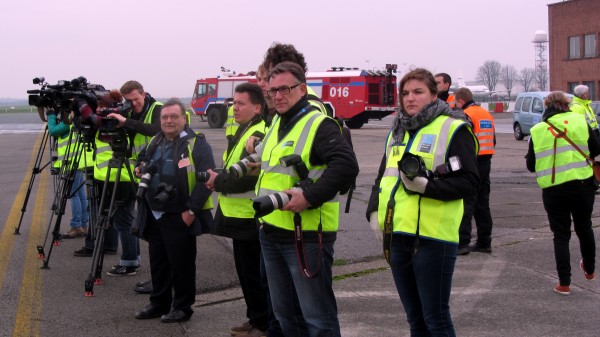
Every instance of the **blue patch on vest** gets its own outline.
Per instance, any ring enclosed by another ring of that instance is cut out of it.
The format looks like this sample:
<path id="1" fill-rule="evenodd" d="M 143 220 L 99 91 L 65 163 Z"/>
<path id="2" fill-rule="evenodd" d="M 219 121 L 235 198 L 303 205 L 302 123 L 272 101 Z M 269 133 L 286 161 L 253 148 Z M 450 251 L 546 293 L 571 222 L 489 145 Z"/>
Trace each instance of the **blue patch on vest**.
<path id="1" fill-rule="evenodd" d="M 424 153 L 430 153 L 433 147 L 433 143 L 435 142 L 436 136 L 433 134 L 425 134 L 421 136 L 421 140 L 419 146 L 418 151 Z"/>
<path id="2" fill-rule="evenodd" d="M 480 120 L 479 122 L 481 130 L 482 129 L 490 129 L 492 128 L 492 124 L 491 120 Z"/>
<path id="3" fill-rule="evenodd" d="M 291 140 L 289 141 L 288 141 L 284 143 L 283 143 L 281 147 L 283 148 L 284 147 L 293 147 L 294 143 L 295 142 Z"/>

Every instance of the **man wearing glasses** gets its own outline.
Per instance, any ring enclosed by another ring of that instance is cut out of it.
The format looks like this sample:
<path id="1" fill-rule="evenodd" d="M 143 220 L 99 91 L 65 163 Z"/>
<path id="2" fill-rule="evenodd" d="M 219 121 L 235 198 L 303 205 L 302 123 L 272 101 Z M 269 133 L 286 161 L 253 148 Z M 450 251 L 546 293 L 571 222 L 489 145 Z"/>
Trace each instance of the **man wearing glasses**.
<path id="1" fill-rule="evenodd" d="M 175 97 L 165 103 L 160 114 L 161 132 L 152 139 L 147 148 L 140 153 L 141 161 L 135 171 L 139 178 L 142 172 L 149 173 L 147 189 L 142 200 L 149 208 L 146 217 L 146 225 L 142 234 L 148 240 L 151 273 L 153 288 L 148 306 L 134 315 L 138 319 L 149 319 L 162 316 L 161 321 L 165 323 L 181 322 L 189 319 L 193 313 L 192 306 L 195 300 L 196 288 L 196 236 L 205 232 L 212 222 L 212 203 L 211 192 L 204 184 L 196 183 L 197 172 L 205 172 L 209 169 L 214 169 L 214 161 L 211 148 L 202 134 L 196 134 L 186 122 L 185 106 Z"/>
<path id="2" fill-rule="evenodd" d="M 282 191 L 289 196 L 289 201 L 285 206 L 259 218 L 261 225 L 260 238 L 273 309 L 285 336 L 300 336 L 294 309 L 293 298 L 296 291 L 309 336 L 341 336 L 337 314 L 337 306 L 332 287 L 333 248 L 339 223 L 339 203 L 336 199 L 338 193 L 347 191 L 358 173 L 358 165 L 354 153 L 342 135 L 338 124 L 332 119 L 324 115 L 308 102 L 305 73 L 301 66 L 291 62 L 281 62 L 271 70 L 268 93 L 280 118 L 277 118 L 257 150 L 261 157 L 261 171 L 257 186 L 257 193 L 259 197 Z M 289 159 L 291 154 L 296 159 L 289 165 L 281 165 L 281 160 Z M 301 180 L 298 172 L 305 168 L 309 179 Z"/>

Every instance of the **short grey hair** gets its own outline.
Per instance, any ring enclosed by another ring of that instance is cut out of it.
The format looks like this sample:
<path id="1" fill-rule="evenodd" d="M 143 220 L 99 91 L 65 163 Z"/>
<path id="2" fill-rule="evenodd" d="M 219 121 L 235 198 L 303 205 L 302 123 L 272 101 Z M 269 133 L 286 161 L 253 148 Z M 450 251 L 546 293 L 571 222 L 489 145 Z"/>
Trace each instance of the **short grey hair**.
<path id="1" fill-rule="evenodd" d="M 582 95 L 589 92 L 589 90 L 588 86 L 584 85 L 577 85 L 574 89 L 574 95 L 580 98 L 582 97 Z"/>

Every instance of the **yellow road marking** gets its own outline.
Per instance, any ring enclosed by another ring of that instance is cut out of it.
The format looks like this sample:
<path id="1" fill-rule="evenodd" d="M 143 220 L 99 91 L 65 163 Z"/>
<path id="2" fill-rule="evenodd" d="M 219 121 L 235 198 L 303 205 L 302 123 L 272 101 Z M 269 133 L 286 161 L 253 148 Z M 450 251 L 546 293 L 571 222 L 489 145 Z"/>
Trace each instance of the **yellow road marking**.
<path id="1" fill-rule="evenodd" d="M 21 213 L 21 209 L 29 183 L 31 176 L 29 173 L 32 170 L 42 138 L 42 134 L 40 134 L 37 139 L 32 151 L 32 156 L 26 172 L 28 172 L 24 177 L 7 218 L 0 240 L 0 289 L 2 289 L 3 284 L 7 271 L 8 264 L 14 243 L 15 240 L 19 238 L 14 235 L 14 230 L 18 223 Z"/>
<path id="2" fill-rule="evenodd" d="M 23 277 L 19 293 L 19 297 L 16 315 L 16 320 L 13 332 L 13 336 L 28 336 L 33 337 L 40 336 L 40 320 L 42 304 L 42 271 L 40 267 L 36 246 L 42 239 L 42 228 L 46 221 L 47 206 L 46 203 L 46 190 L 48 183 L 48 174 L 43 174 L 38 188 L 32 222 L 27 245 L 27 251 L 24 263 Z"/>

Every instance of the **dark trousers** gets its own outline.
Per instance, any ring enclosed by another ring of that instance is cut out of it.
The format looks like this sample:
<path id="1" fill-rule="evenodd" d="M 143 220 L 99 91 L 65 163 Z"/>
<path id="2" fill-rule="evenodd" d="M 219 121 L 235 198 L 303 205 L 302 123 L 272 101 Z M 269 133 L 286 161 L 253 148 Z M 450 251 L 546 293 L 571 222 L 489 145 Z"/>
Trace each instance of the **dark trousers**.
<path id="1" fill-rule="evenodd" d="M 456 336 L 451 316 L 449 303 L 452 285 L 452 278 L 457 255 L 457 244 L 422 238 L 419 242 L 419 248 L 413 256 L 414 237 L 401 234 L 394 234 L 392 240 L 390 262 L 393 277 L 410 326 L 410 333 L 411 337 L 441 336 L 452 337 Z"/>
<path id="2" fill-rule="evenodd" d="M 542 190 L 542 196 L 545 209 L 548 215 L 549 224 L 554 236 L 553 240 L 556 265 L 560 285 L 571 285 L 571 272 L 569 242 L 571 235 L 571 217 L 573 221 L 575 232 L 579 240 L 581 254 L 587 273 L 593 273 L 595 269 L 595 239 L 592 227 L 591 217 L 595 198 L 595 188 L 589 179 L 582 181 L 575 181 Z"/>
<path id="3" fill-rule="evenodd" d="M 477 229 L 477 246 L 486 248 L 491 246 L 491 236 L 493 224 L 489 204 L 489 200 L 491 188 L 490 176 L 492 155 L 484 155 L 477 158 L 478 167 L 478 171 L 480 178 L 480 187 L 477 194 L 464 199 L 464 212 L 459 231 L 459 246 L 468 246 L 471 240 L 472 222 L 474 216 Z"/>
<path id="4" fill-rule="evenodd" d="M 250 324 L 260 330 L 267 331 L 267 291 L 263 286 L 261 278 L 260 266 L 261 254 L 260 242 L 257 240 L 243 240 L 233 239 L 233 249 L 235 266 L 244 297 L 247 309 L 247 315 Z"/>
<path id="5" fill-rule="evenodd" d="M 155 220 L 152 214 L 148 214 L 146 232 L 149 245 L 149 252 L 153 291 L 150 297 L 151 304 L 160 308 L 167 309 L 172 305 L 173 309 L 188 312 L 193 312 L 191 306 L 195 303 L 196 287 L 196 236 L 192 234 L 190 227 L 186 226 L 181 217 L 181 213 L 165 213 L 160 219 Z"/>

